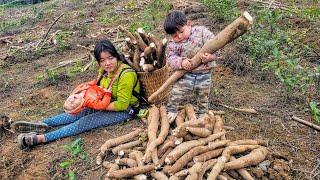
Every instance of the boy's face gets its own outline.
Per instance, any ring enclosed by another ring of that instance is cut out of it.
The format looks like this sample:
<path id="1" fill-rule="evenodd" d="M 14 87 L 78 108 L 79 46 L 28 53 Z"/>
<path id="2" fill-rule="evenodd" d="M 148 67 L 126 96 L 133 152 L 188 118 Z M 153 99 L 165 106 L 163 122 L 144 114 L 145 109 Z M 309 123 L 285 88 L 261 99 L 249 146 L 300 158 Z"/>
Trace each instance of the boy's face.
<path id="1" fill-rule="evenodd" d="M 174 42 L 178 43 L 185 42 L 189 37 L 191 33 L 191 24 L 188 22 L 187 24 L 179 28 L 179 30 L 173 34 L 171 34 L 171 36 Z"/>

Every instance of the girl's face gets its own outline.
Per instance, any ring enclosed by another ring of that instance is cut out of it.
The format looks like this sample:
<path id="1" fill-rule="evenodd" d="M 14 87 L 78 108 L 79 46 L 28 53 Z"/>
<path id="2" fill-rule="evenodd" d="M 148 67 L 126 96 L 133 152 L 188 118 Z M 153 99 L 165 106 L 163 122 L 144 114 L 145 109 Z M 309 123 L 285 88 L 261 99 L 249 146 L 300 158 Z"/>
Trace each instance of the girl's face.
<path id="1" fill-rule="evenodd" d="M 117 58 L 113 56 L 108 52 L 107 51 L 103 51 L 100 56 L 101 58 L 99 63 L 100 67 L 104 68 L 102 69 L 109 73 L 114 71 L 116 69 L 117 65 Z"/>

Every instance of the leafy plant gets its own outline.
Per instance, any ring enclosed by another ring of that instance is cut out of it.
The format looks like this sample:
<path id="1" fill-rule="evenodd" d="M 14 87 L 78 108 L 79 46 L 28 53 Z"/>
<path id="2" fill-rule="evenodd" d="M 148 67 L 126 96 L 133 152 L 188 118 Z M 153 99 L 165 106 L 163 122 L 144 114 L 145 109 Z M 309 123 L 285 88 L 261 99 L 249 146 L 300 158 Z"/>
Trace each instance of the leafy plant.
<path id="1" fill-rule="evenodd" d="M 159 23 L 163 21 L 164 18 L 171 8 L 171 7 L 167 0 L 153 0 L 143 11 L 135 16 L 132 20 L 129 26 L 128 30 L 132 32 L 133 32 L 138 28 L 142 28 L 147 31 L 150 32 L 158 27 Z"/>
<path id="2" fill-rule="evenodd" d="M 103 16 L 99 18 L 99 22 L 106 25 L 109 24 L 116 22 L 119 20 L 120 20 L 120 16 L 117 14 L 112 13 L 108 13 L 108 14 Z"/>
<path id="3" fill-rule="evenodd" d="M 277 9 L 270 9 L 257 6 L 257 3 L 250 3 L 247 9 L 254 17 L 253 27 L 245 35 L 240 37 L 237 41 L 246 51 L 252 61 L 254 66 L 259 67 L 253 69 L 260 69 L 266 72 L 272 72 L 277 79 L 283 84 L 286 89 L 286 97 L 292 95 L 292 92 L 300 92 L 308 98 L 310 94 L 314 93 L 315 88 L 318 96 L 320 89 L 320 68 L 303 62 L 306 57 L 317 48 L 317 43 L 305 43 L 305 41 L 310 35 L 310 30 L 316 34 L 313 29 L 305 27 L 304 23 L 309 23 L 313 27 L 317 27 L 317 20 L 320 16 L 320 9 L 317 5 L 319 1 L 314 0 L 312 7 L 295 8 L 292 2 L 293 7 L 290 7 L 285 11 Z M 219 19 L 221 18 L 227 20 L 235 19 L 239 14 L 237 7 L 237 0 L 201 0 L 214 15 L 214 18 Z M 300 27 L 300 22 L 303 25 Z"/>
<path id="4" fill-rule="evenodd" d="M 55 38 L 57 46 L 60 51 L 64 51 L 65 50 L 70 46 L 72 33 L 71 31 L 60 31 L 56 34 L 56 38 Z"/>
<path id="5" fill-rule="evenodd" d="M 83 68 L 80 62 L 78 62 L 69 69 L 68 70 L 68 76 L 72 78 L 73 76 L 74 78 L 77 74 L 81 73 Z"/>
<path id="6" fill-rule="evenodd" d="M 88 160 L 88 156 L 86 152 L 84 151 L 83 147 L 84 143 L 82 139 L 80 137 L 69 144 L 63 146 L 64 149 L 69 153 L 70 153 L 70 157 L 67 157 L 69 158 L 63 160 L 59 163 L 59 167 L 68 172 L 64 175 L 67 176 L 64 178 L 71 180 L 75 180 L 76 178 L 76 173 L 72 168 L 79 160 L 84 161 Z"/>
<path id="7" fill-rule="evenodd" d="M 202 1 L 214 14 L 215 18 L 220 19 L 232 20 L 233 19 L 238 16 L 239 13 L 237 9 L 237 0 L 202 0 Z"/>
<path id="8" fill-rule="evenodd" d="M 317 107 L 317 103 L 313 101 L 312 100 L 309 104 L 310 109 L 312 116 L 313 120 L 314 120 L 318 123 L 320 123 L 320 111 Z"/>
<path id="9" fill-rule="evenodd" d="M 49 82 L 49 84 L 56 84 L 58 80 L 58 76 L 57 72 L 49 70 L 50 69 L 46 69 L 45 72 L 45 76 L 46 78 Z"/>
<path id="10" fill-rule="evenodd" d="M 11 29 L 20 27 L 26 23 L 28 19 L 28 17 L 24 16 L 22 16 L 22 17 L 16 20 L 5 20 L 0 22 L 0 32 L 3 32 L 8 30 Z"/>
<path id="11" fill-rule="evenodd" d="M 82 139 L 80 138 L 77 139 L 70 144 L 66 145 L 63 146 L 65 150 L 66 150 L 74 157 L 79 157 L 84 160 L 87 160 L 87 155 L 83 149 L 83 144 L 84 144 Z"/>

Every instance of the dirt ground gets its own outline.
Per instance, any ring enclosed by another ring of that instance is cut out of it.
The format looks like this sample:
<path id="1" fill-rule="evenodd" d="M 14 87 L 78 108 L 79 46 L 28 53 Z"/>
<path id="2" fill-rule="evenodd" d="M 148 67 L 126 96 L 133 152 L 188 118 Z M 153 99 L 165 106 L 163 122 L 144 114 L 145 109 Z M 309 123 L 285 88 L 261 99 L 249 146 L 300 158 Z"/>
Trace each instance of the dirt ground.
<path id="1" fill-rule="evenodd" d="M 291 120 L 292 115 L 298 116 L 306 120 L 311 120 L 310 114 L 305 111 L 306 105 L 305 99 L 298 94 L 289 99 L 284 96 L 283 88 L 271 76 L 265 80 L 257 79 L 253 73 L 247 73 L 240 76 L 228 67 L 215 68 L 211 99 L 212 103 L 211 109 L 227 111 L 224 116 L 225 124 L 236 128 L 226 136 L 231 140 L 251 138 L 268 139 L 274 171 L 270 172 L 264 172 L 253 167 L 251 170 L 258 179 L 320 179 L 319 169 L 320 159 L 320 134 L 315 130 Z M 93 1 L 81 4 L 82 8 L 80 13 L 71 2 L 54 0 L 44 2 L 32 6 L 44 7 L 50 3 L 55 4 L 55 11 L 49 16 L 33 24 L 29 21 L 21 28 L 3 33 L 1 37 L 14 35 L 12 42 L 14 46 L 26 46 L 35 39 L 41 39 L 52 23 L 53 19 L 58 17 L 62 12 L 70 11 L 68 18 L 64 18 L 57 22 L 52 31 L 71 27 L 76 37 L 72 45 L 62 51 L 55 50 L 51 51 L 45 51 L 39 54 L 34 53 L 30 50 L 25 51 L 20 55 L 24 58 L 10 58 L 2 59 L 0 72 L 1 76 L 1 100 L 0 115 L 6 115 L 14 120 L 38 121 L 42 119 L 62 112 L 62 106 L 69 93 L 75 85 L 95 77 L 95 66 L 73 77 L 66 77 L 65 73 L 58 74 L 52 82 L 47 79 L 41 80 L 36 80 L 39 75 L 45 75 L 45 68 L 53 68 L 60 62 L 81 57 L 87 57 L 89 51 L 74 44 L 80 44 L 84 46 L 93 45 L 95 41 L 107 36 L 115 41 L 119 39 L 117 33 L 111 30 L 121 24 L 125 26 L 130 20 L 124 18 L 119 22 L 108 25 L 101 25 L 97 20 L 102 14 L 103 6 L 118 8 L 124 7 L 126 1 Z M 21 151 L 18 146 L 16 140 L 18 134 L 9 132 L 0 133 L 0 179 L 64 179 L 67 171 L 59 167 L 59 163 L 72 157 L 63 147 L 79 137 L 84 140 L 84 149 L 88 156 L 87 160 L 75 159 L 70 169 L 76 172 L 77 179 L 102 179 L 105 173 L 103 169 L 95 164 L 95 159 L 99 148 L 106 140 L 131 131 L 136 127 L 143 126 L 143 123 L 136 119 L 122 124 L 93 130 L 74 137 L 66 138 L 47 144 L 37 146 L 29 152 Z M 195 18 L 195 24 L 204 24 L 216 33 L 226 25 L 205 17 Z M 253 108 L 259 111 L 258 115 L 245 114 L 229 110 L 219 105 L 220 104 L 243 108 Z M 171 2 L 176 9 L 182 9 L 190 4 L 199 5 L 200 3 L 196 1 L 183 2 L 175 0 Z M 123 16 L 131 16 L 151 2 L 147 1 L 138 4 L 136 9 L 119 15 Z M 20 13 L 30 13 L 31 7 L 12 11 L 8 16 L 12 17 L 18 17 Z M 89 29 L 84 36 L 75 26 L 82 23 L 89 23 Z M 226 47 L 226 52 L 231 51 L 241 56 L 241 52 L 237 52 L 235 43 Z M 0 41 L 0 52 L 7 50 L 11 44 Z M 163 36 L 161 25 L 155 27 L 154 32 Z M 26 33 L 30 35 L 28 42 L 23 40 L 22 35 Z M 103 35 L 101 28 L 105 28 L 110 31 Z M 81 65 L 89 63 L 91 59 L 85 59 Z M 77 17 L 81 13 L 81 19 Z M 6 18 L 1 16 L 1 20 Z"/>

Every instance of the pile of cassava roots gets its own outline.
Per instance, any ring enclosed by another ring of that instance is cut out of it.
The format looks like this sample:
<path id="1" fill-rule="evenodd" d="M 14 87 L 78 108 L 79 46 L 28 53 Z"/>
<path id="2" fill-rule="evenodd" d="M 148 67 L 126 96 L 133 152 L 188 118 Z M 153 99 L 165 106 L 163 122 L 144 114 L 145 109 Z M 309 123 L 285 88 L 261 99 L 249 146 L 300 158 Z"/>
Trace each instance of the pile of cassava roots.
<path id="1" fill-rule="evenodd" d="M 268 153 L 266 140 L 256 139 L 250 139 L 231 141 L 225 137 L 233 128 L 224 125 L 223 120 L 219 111 L 210 111 L 197 119 L 193 106 L 190 104 L 186 104 L 184 109 L 180 110 L 175 118 L 168 119 L 167 113 L 164 105 L 159 108 L 154 105 L 149 108 L 149 114 L 146 120 L 147 128 L 138 128 L 128 134 L 108 140 L 101 146 L 99 155 L 97 157 L 97 164 L 102 164 L 107 171 L 105 179 L 121 179 L 125 178 L 142 179 L 149 179 L 151 178 L 164 180 L 167 179 L 228 179 L 232 178 L 239 179 L 254 179 L 245 168 L 256 166 L 266 159 Z M 112 153 L 118 157 L 113 160 L 105 161 L 103 160 Z"/>

